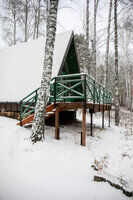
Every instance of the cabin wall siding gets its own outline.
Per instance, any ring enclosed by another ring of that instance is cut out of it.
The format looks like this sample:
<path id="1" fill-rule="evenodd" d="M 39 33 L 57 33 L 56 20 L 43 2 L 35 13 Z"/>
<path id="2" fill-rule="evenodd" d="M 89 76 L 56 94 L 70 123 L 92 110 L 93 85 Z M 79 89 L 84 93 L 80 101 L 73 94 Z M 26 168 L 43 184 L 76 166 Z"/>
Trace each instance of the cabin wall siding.
<path id="1" fill-rule="evenodd" d="M 18 106 L 17 102 L 0 102 L 0 112 L 20 112 L 20 103 Z"/>

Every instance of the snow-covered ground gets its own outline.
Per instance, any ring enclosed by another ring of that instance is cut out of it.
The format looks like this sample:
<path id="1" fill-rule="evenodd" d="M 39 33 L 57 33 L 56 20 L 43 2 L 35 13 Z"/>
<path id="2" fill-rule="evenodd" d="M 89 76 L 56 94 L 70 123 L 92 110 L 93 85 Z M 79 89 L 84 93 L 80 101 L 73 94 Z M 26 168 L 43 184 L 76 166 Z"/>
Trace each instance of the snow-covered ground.
<path id="1" fill-rule="evenodd" d="M 113 121 L 110 128 L 108 128 L 108 122 L 106 118 L 105 123 L 105 129 L 101 130 L 101 118 L 99 113 L 94 118 L 94 137 L 89 136 L 89 114 L 87 117 L 87 143 L 86 147 L 80 146 L 81 120 L 80 122 L 81 116 L 80 111 L 77 116 L 79 120 L 71 124 L 60 127 L 60 140 L 58 141 L 54 139 L 54 127 L 46 127 L 45 142 L 39 142 L 33 145 L 30 140 L 31 130 L 16 126 L 16 120 L 0 117 L 0 200 L 123 200 L 132 199 L 132 197 L 126 197 L 121 190 L 118 190 L 103 182 L 99 183 L 93 181 L 94 174 L 99 174 L 109 179 L 113 182 L 123 185 L 131 192 L 133 189 L 133 136 L 131 127 L 130 114 L 129 112 L 123 110 L 121 113 L 123 124 L 122 122 L 119 128 L 114 126 Z M 98 171 L 94 170 L 96 167 Z M 126 118 L 123 117 L 127 114 Z"/>

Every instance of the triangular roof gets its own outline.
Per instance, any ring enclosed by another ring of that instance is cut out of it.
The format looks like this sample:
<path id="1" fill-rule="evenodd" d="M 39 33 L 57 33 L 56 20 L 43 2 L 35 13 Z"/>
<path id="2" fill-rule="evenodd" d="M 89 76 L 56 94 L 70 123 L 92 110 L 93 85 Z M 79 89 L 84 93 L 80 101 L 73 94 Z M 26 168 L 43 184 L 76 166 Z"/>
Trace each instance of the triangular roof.
<path id="1" fill-rule="evenodd" d="M 1 70 L 0 77 L 0 100 L 1 102 L 6 101 L 17 101 L 40 86 L 41 79 L 42 75 L 43 64 L 44 58 L 44 47 L 45 41 L 43 37 L 26 43 L 24 43 L 10 47 L 0 53 L 0 72 Z M 52 72 L 52 77 L 56 76 L 60 73 L 63 66 L 74 35 L 72 31 L 67 32 L 61 33 L 56 35 L 54 54 Z"/>

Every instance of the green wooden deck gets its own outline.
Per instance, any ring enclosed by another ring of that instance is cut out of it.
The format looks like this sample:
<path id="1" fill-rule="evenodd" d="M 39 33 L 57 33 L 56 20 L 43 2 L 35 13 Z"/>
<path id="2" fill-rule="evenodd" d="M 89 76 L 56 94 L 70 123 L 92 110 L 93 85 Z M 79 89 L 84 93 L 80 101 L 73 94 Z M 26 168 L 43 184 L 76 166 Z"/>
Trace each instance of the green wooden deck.
<path id="1" fill-rule="evenodd" d="M 62 75 L 55 77 L 51 79 L 50 91 L 50 95 L 48 98 L 48 105 L 50 104 L 65 103 L 82 103 L 86 104 L 91 103 L 95 105 L 99 104 L 99 106 L 102 105 L 110 105 L 112 102 L 111 92 L 87 74 L 83 73 L 77 73 L 79 74 L 74 74 Z M 40 87 L 34 91 L 25 97 L 20 101 L 19 100 L 18 104 L 21 104 L 21 112 L 20 121 L 27 116 L 34 113 L 37 101 Z"/>

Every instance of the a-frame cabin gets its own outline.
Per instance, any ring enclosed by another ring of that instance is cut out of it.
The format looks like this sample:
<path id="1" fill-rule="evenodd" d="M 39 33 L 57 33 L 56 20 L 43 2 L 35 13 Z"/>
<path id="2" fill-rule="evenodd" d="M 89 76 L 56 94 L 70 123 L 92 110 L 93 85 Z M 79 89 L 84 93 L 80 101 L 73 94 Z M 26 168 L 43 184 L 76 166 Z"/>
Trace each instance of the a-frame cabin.
<path id="1" fill-rule="evenodd" d="M 80 73 L 76 52 L 74 41 L 74 35 L 72 31 L 59 34 L 56 36 L 53 60 L 51 85 L 50 88 L 50 95 L 48 99 L 46 111 L 45 122 L 51 124 L 55 121 L 55 138 L 59 140 L 59 117 L 61 113 L 66 113 L 61 115 L 61 119 L 64 121 L 68 119 L 74 119 L 73 111 L 78 109 L 82 109 L 82 145 L 85 145 L 86 141 L 86 109 L 90 109 L 89 110 L 91 118 L 91 136 L 92 134 L 92 117 L 94 112 L 102 112 L 102 127 L 104 127 L 104 111 L 109 111 L 110 114 L 111 106 L 111 93 L 99 83 L 89 75 L 84 73 Z M 18 45 L 10 48 L 0 53 L 0 62 L 2 67 L 1 71 L 2 71 L 0 79 L 0 89 L 1 93 L 0 100 L 0 112 L 6 111 L 13 112 L 21 111 L 20 118 L 20 123 L 17 124 L 22 126 L 32 122 L 34 118 L 34 113 L 37 100 L 42 73 L 43 62 L 44 56 L 44 39 L 43 38 L 27 43 Z M 109 125 L 110 123 L 110 116 L 109 118 Z M 19 104 L 17 103 L 19 100 Z"/>
<path id="2" fill-rule="evenodd" d="M 9 116 L 10 114 L 9 112 L 15 112 L 10 116 L 15 116 L 15 113 L 19 112 L 20 112 L 20 105 L 16 103 L 25 96 L 40 86 L 43 63 L 45 38 L 41 38 L 36 40 L 14 46 L 7 49 L 0 53 L 1 72 L 0 79 L 0 92 L 1 90 L 0 99 L 0 113 L 6 114 L 7 111 Z M 71 74 L 80 73 L 80 69 L 78 63 L 75 46 L 74 39 L 74 35 L 73 31 L 70 31 L 58 34 L 57 34 L 55 42 L 54 56 L 53 61 L 52 77 L 59 75 L 64 75 Z M 71 116 L 66 117 L 72 119 L 73 114 L 71 111 Z M 47 119 L 47 123 L 49 123 L 48 121 Z"/>

